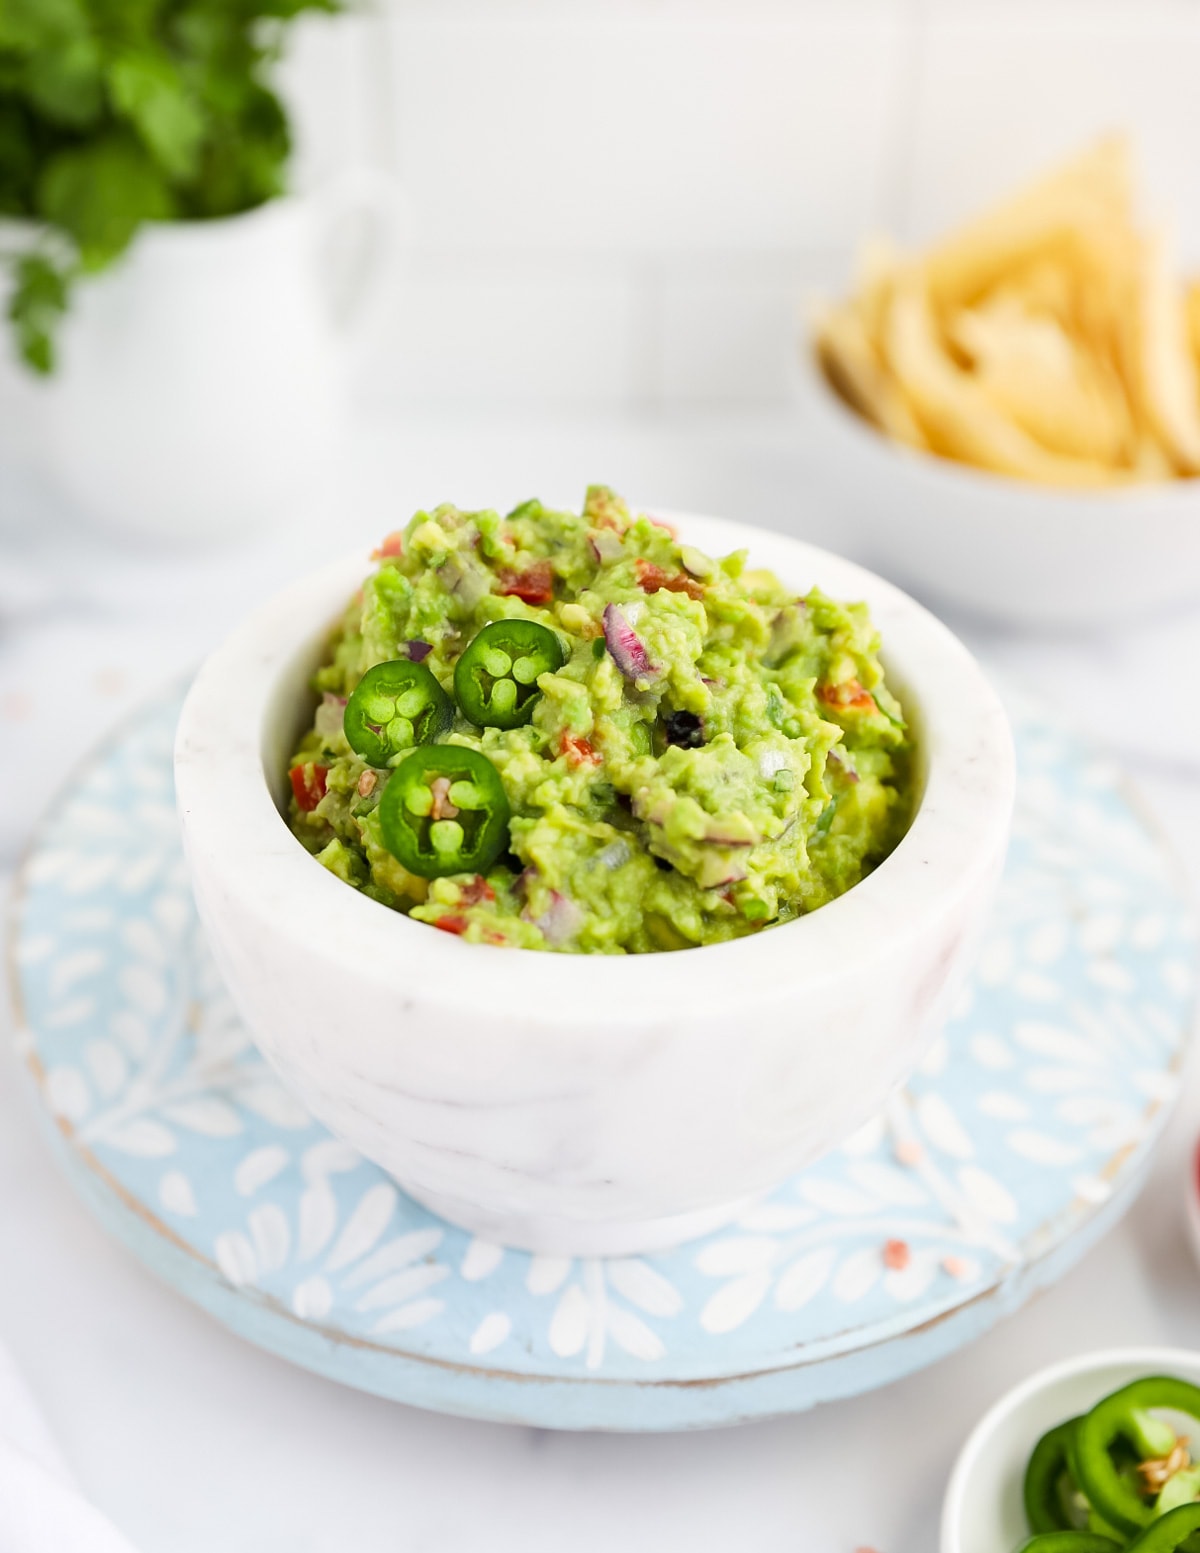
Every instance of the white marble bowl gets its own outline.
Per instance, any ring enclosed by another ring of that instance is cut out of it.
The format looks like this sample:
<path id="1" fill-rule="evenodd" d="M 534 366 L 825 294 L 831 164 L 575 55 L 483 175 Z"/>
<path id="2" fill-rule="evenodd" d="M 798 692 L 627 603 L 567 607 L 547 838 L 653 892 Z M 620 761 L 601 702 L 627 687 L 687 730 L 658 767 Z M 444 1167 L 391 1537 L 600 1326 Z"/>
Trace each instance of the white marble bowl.
<path id="1" fill-rule="evenodd" d="M 888 675 L 912 716 L 921 749 L 921 797 L 912 827 L 897 849 L 865 882 L 809 917 L 733 943 L 628 958 L 563 955 L 470 945 L 385 909 L 314 863 L 285 823 L 286 757 L 312 712 L 307 685 L 333 623 L 370 566 L 365 554 L 349 556 L 272 600 L 207 660 L 186 700 L 175 749 L 178 798 L 198 904 L 221 971 L 261 1050 L 311 1111 L 439 1214 L 492 1240 L 557 1254 L 625 1254 L 675 1243 L 716 1226 L 743 1203 L 813 1160 L 871 1116 L 912 1069 L 943 1020 L 968 962 L 1003 861 L 1015 784 L 1007 717 L 972 657 L 934 617 L 887 583 L 834 556 L 778 535 L 710 519 L 678 518 L 687 540 L 717 555 L 743 546 L 801 592 L 816 583 L 836 597 L 867 600 L 883 637 Z"/>
<path id="2" fill-rule="evenodd" d="M 892 442 L 850 408 L 830 386 L 806 343 L 800 345 L 801 402 L 814 430 L 814 457 L 835 516 L 847 525 L 856 552 L 923 596 L 999 623 L 1052 630 L 1103 627 L 1168 608 L 1200 603 L 1200 478 L 1094 491 L 1054 490 L 979 470 Z"/>
<path id="3" fill-rule="evenodd" d="M 1012 1553 L 1030 1537 L 1022 1501 L 1023 1475 L 1034 1446 L 1043 1434 L 1058 1423 L 1085 1412 L 1111 1392 L 1139 1378 L 1152 1375 L 1174 1376 L 1200 1384 L 1200 1353 L 1188 1350 L 1151 1347 L 1129 1347 L 1092 1352 L 1070 1358 L 1035 1373 L 1001 1397 L 977 1424 L 960 1451 L 944 1497 L 939 1553 Z"/>

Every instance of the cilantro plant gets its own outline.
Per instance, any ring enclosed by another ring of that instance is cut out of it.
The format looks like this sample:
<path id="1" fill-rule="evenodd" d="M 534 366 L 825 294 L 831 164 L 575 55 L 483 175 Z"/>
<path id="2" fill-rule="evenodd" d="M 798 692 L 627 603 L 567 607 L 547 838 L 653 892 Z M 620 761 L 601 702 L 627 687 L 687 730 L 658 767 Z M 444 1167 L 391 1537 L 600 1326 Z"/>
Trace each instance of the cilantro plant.
<path id="1" fill-rule="evenodd" d="M 8 313 L 23 358 L 40 373 L 54 369 L 54 334 L 76 279 L 111 264 L 125 249 L 142 223 L 156 219 L 200 220 L 245 212 L 282 192 L 290 141 L 286 112 L 265 79 L 288 22 L 303 10 L 335 11 L 341 0 L 0 0 L 0 216 L 32 220 L 42 232 L 36 244 L 1 254 L 13 282 Z"/>

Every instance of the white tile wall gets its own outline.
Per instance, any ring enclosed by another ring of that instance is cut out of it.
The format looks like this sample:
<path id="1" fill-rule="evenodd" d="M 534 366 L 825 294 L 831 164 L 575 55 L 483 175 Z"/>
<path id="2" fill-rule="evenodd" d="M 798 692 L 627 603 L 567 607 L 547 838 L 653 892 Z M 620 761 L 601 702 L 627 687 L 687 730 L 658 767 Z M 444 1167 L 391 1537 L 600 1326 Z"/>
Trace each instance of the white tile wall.
<path id="1" fill-rule="evenodd" d="M 792 393 L 794 336 L 804 303 L 813 293 L 836 291 L 843 282 L 847 262 L 845 248 L 825 250 L 807 249 L 764 255 L 716 257 L 701 252 L 677 255 L 659 265 L 650 313 L 656 325 L 651 399 L 665 405 L 733 404 L 750 406 L 784 402 Z"/>
<path id="2" fill-rule="evenodd" d="M 448 245 L 441 254 L 419 246 L 405 256 L 398 273 L 386 353 L 376 353 L 373 367 L 382 390 L 422 403 L 533 405 L 555 402 L 569 406 L 618 405 L 632 399 L 646 381 L 639 289 L 627 266 L 590 260 L 586 255 L 514 255 L 498 247 L 476 252 Z"/>
<path id="3" fill-rule="evenodd" d="M 600 4 L 533 16 L 497 3 L 472 14 L 397 5 L 390 11 L 395 75 L 395 129 L 400 165 L 419 225 L 414 238 L 429 249 L 492 247 L 518 252 L 653 254 L 674 251 L 762 252 L 852 238 L 872 213 L 882 182 L 885 140 L 897 87 L 895 64 L 902 15 L 898 0 L 864 0 L 850 8 L 805 9 L 773 21 L 740 15 L 732 4 L 724 17 L 659 15 L 654 7 L 621 11 Z"/>
<path id="4" fill-rule="evenodd" d="M 291 181 L 301 187 L 318 185 L 344 168 L 361 163 L 380 165 L 386 137 L 381 128 L 382 98 L 391 96 L 380 56 L 380 26 L 377 18 L 367 14 L 329 15 L 311 13 L 303 15 L 289 33 L 287 54 L 281 66 L 279 84 L 292 107 L 294 148 Z"/>
<path id="5" fill-rule="evenodd" d="M 790 348 L 798 299 L 815 284 L 838 285 L 858 236 L 883 226 L 910 238 L 928 235 L 1104 128 L 1128 124 L 1140 142 L 1151 203 L 1176 212 L 1185 243 L 1200 259 L 1200 0 L 380 0 L 374 13 L 304 22 L 285 80 L 296 107 L 302 183 L 359 160 L 391 171 L 403 193 L 404 239 L 392 273 L 393 305 L 369 363 L 369 390 L 408 402 L 613 408 L 785 404 L 791 395 Z"/>
<path id="6" fill-rule="evenodd" d="M 1174 217 L 1184 248 L 1200 261 L 1200 3 L 1184 0 L 935 0 L 926 31 L 917 102 L 910 226 L 913 236 L 927 236 L 971 210 L 990 190 L 1001 191 L 1106 130 L 1127 127 L 1134 132 L 1147 213 Z"/>

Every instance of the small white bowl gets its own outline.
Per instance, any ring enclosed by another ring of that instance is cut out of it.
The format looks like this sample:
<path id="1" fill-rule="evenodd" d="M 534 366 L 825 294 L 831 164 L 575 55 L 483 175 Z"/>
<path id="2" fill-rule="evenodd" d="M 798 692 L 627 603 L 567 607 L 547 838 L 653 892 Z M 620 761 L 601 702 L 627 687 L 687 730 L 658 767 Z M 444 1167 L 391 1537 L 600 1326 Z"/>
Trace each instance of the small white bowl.
<path id="1" fill-rule="evenodd" d="M 1190 1245 L 1198 1267 L 1200 1267 L 1200 1140 L 1188 1155 L 1188 1166 L 1185 1179 L 1185 1217 Z"/>
<path id="2" fill-rule="evenodd" d="M 831 387 L 805 340 L 799 350 L 803 403 L 815 426 L 814 448 L 829 497 L 849 526 L 859 553 L 921 595 L 1001 623 L 1044 628 L 1104 627 L 1185 603 L 1200 604 L 1200 478 L 1087 492 L 1049 489 L 976 469 L 891 441 L 849 407 Z"/>
<path id="3" fill-rule="evenodd" d="M 939 1553 L 1013 1553 L 1030 1536 L 1022 1504 L 1023 1477 L 1030 1453 L 1040 1436 L 1056 1424 L 1086 1411 L 1118 1387 L 1146 1375 L 1173 1375 L 1200 1385 L 1200 1352 L 1172 1348 L 1129 1347 L 1080 1355 L 1039 1371 L 1002 1397 L 986 1414 L 968 1438 L 957 1459 L 944 1499 Z"/>
<path id="4" fill-rule="evenodd" d="M 439 1214 L 493 1240 L 557 1254 L 624 1254 L 678 1242 L 720 1224 L 743 1204 L 826 1151 L 874 1113 L 914 1067 L 945 1016 L 979 935 L 1005 853 L 1014 789 L 1013 751 L 1006 716 L 972 657 L 937 620 L 891 585 L 836 557 L 775 534 L 710 519 L 677 519 L 687 540 L 716 555 L 744 546 L 801 592 L 816 583 L 836 597 L 867 600 L 883 639 L 888 674 L 914 720 L 924 784 L 913 825 L 895 852 L 859 886 L 807 918 L 741 940 L 677 953 L 605 958 L 471 946 L 376 904 L 314 863 L 285 823 L 286 758 L 312 713 L 308 682 L 345 602 L 370 568 L 365 554 L 345 558 L 267 604 L 205 663 L 183 708 L 176 749 L 177 792 L 196 896 L 221 971 L 260 1048 L 313 1113 Z"/>

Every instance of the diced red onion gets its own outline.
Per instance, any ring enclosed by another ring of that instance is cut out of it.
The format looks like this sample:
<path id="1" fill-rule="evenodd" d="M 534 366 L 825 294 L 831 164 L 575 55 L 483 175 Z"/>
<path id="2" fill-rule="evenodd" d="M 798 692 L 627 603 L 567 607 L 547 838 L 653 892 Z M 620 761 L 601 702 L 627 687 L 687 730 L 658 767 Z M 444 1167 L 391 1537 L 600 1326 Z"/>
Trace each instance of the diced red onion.
<path id="1" fill-rule="evenodd" d="M 808 603 L 803 599 L 796 599 L 778 610 L 771 624 L 767 660 L 772 662 L 785 656 L 802 638 Z"/>
<path id="2" fill-rule="evenodd" d="M 738 858 L 723 858 L 716 853 L 704 856 L 695 877 L 695 881 L 701 889 L 714 889 L 735 883 L 747 877 L 748 865 Z"/>
<path id="3" fill-rule="evenodd" d="M 314 725 L 316 732 L 324 738 L 335 738 L 342 730 L 346 699 L 326 692 L 315 714 Z"/>
<path id="4" fill-rule="evenodd" d="M 619 560 L 624 552 L 620 535 L 609 529 L 593 530 L 589 535 L 589 544 L 598 563 L 603 564 Z"/>
<path id="5" fill-rule="evenodd" d="M 451 552 L 440 569 L 448 589 L 467 609 L 473 609 L 478 602 L 491 591 L 491 582 L 487 573 L 471 557 Z"/>
<path id="6" fill-rule="evenodd" d="M 405 645 L 408 658 L 414 662 L 421 663 L 432 651 L 432 645 L 422 640 L 416 639 L 408 641 Z"/>
<path id="7" fill-rule="evenodd" d="M 860 780 L 859 774 L 853 766 L 835 750 L 830 749 L 828 756 L 829 761 L 840 767 L 848 781 L 853 784 L 857 784 Z"/>
<path id="8" fill-rule="evenodd" d="M 682 546 L 679 553 L 681 562 L 685 570 L 692 576 L 702 580 L 708 580 L 713 576 L 715 569 L 714 563 L 700 551 L 688 546 Z"/>
<path id="9" fill-rule="evenodd" d="M 618 605 L 611 603 L 605 606 L 603 614 L 603 625 L 606 644 L 613 659 L 623 676 L 631 681 L 652 675 L 657 671 L 649 658 L 644 644 L 634 631 L 627 617 Z"/>
<path id="10" fill-rule="evenodd" d="M 576 936 L 583 923 L 584 917 L 579 907 L 570 899 L 557 891 L 551 891 L 551 904 L 536 922 L 549 944 L 557 947 Z"/>
<path id="11" fill-rule="evenodd" d="M 703 843 L 719 846 L 738 848 L 748 848 L 757 844 L 755 839 L 742 833 L 723 831 L 719 821 L 715 821 L 707 828 L 703 839 Z"/>

